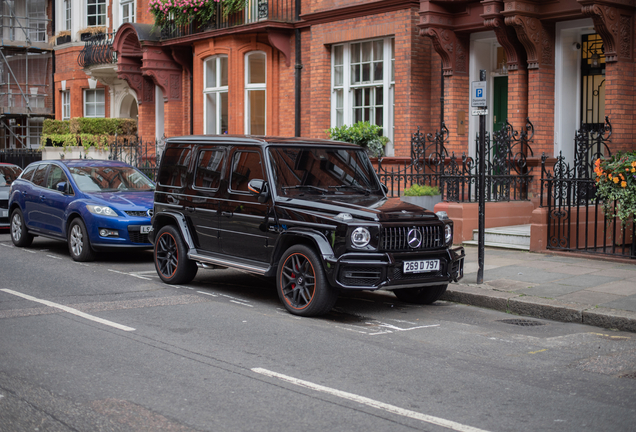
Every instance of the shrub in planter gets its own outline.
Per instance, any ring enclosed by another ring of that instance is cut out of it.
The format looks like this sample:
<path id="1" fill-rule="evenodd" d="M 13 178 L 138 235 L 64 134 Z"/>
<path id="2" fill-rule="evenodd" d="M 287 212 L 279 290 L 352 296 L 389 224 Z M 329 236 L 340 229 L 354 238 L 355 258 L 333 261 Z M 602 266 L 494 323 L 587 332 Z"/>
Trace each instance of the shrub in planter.
<path id="1" fill-rule="evenodd" d="M 82 146 L 86 150 L 92 147 L 102 149 L 106 149 L 116 141 L 121 144 L 127 144 L 136 141 L 137 126 L 137 122 L 131 119 L 109 118 L 73 118 L 75 119 L 61 121 L 48 119 L 44 121 L 43 132 L 41 138 L 41 146 L 67 147 Z"/>
<path id="2" fill-rule="evenodd" d="M 408 202 L 433 211 L 435 204 L 436 204 L 442 201 L 440 192 L 438 188 L 433 186 L 414 184 L 409 188 L 405 189 L 401 198 L 402 201 Z"/>
<path id="3" fill-rule="evenodd" d="M 603 206 L 605 214 L 609 217 L 618 216 L 624 224 L 632 218 L 636 217 L 636 151 L 619 153 L 605 160 L 597 159 L 594 168 L 597 190 L 596 194 L 597 198 L 603 201 Z"/>
<path id="4" fill-rule="evenodd" d="M 351 126 L 344 125 L 340 127 L 335 127 L 326 131 L 330 139 L 352 143 L 366 148 L 371 157 L 380 157 L 384 155 L 384 148 L 389 139 L 381 135 L 381 127 L 367 122 L 358 122 Z"/>

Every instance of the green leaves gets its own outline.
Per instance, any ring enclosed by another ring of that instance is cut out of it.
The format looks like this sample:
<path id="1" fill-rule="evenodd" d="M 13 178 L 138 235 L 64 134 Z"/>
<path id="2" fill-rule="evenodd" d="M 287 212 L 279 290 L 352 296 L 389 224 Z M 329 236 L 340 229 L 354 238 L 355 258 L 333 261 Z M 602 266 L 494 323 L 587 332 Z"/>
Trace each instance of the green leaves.
<path id="1" fill-rule="evenodd" d="M 406 196 L 431 196 L 440 195 L 440 191 L 437 187 L 426 185 L 413 184 L 412 186 L 404 190 L 403 195 Z"/>
<path id="2" fill-rule="evenodd" d="M 605 214 L 610 217 L 615 216 L 621 219 L 623 225 L 632 218 L 636 216 L 636 151 L 622 153 L 620 152 L 606 160 L 596 160 L 594 170 L 597 189 L 596 195 L 598 199 L 603 201 L 603 206 Z"/>
<path id="3" fill-rule="evenodd" d="M 330 139 L 338 141 L 342 141 L 352 143 L 368 149 L 370 156 L 379 157 L 384 154 L 384 147 L 389 140 L 385 137 L 381 135 L 382 128 L 368 122 L 358 122 L 351 126 L 344 125 L 340 127 L 335 127 L 326 131 Z"/>

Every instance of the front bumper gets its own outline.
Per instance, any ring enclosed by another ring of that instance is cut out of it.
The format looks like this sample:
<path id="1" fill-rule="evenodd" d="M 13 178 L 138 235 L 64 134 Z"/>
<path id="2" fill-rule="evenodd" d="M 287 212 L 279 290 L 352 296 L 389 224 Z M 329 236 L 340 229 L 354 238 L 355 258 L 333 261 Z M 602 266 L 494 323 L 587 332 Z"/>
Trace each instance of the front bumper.
<path id="1" fill-rule="evenodd" d="M 353 253 L 345 254 L 336 259 L 332 257 L 326 258 L 326 264 L 327 276 L 333 286 L 343 289 L 352 290 L 369 290 L 386 289 L 390 290 L 400 288 L 433 286 L 457 281 L 463 277 L 463 272 L 465 253 L 462 246 L 450 249 L 414 253 L 371 253 L 367 254 Z M 423 273 L 403 273 L 403 261 L 422 260 L 429 259 L 440 259 L 440 267 L 438 271 Z"/>
<path id="2" fill-rule="evenodd" d="M 148 248 L 153 247 L 148 238 L 148 233 L 141 233 L 142 227 L 150 227 L 150 218 L 113 218 L 91 215 L 92 217 L 85 220 L 91 245 L 95 249 L 104 249 L 121 247 L 126 248 Z M 100 236 L 99 229 L 104 229 L 117 231 L 118 236 Z"/>

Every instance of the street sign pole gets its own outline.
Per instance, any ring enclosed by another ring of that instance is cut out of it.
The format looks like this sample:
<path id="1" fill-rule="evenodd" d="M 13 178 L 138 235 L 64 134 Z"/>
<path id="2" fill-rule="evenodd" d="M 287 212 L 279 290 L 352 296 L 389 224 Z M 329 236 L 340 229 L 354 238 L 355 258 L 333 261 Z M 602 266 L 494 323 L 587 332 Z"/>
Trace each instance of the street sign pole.
<path id="1" fill-rule="evenodd" d="M 485 154 L 486 140 L 485 136 L 486 132 L 486 114 L 485 105 L 482 109 L 485 113 L 480 113 L 479 118 L 479 161 L 478 168 L 479 172 L 478 177 L 478 235 L 478 263 L 477 284 L 482 284 L 484 271 L 485 237 Z M 486 82 L 486 70 L 480 70 L 480 82 Z M 485 90 L 484 97 L 485 99 Z"/>

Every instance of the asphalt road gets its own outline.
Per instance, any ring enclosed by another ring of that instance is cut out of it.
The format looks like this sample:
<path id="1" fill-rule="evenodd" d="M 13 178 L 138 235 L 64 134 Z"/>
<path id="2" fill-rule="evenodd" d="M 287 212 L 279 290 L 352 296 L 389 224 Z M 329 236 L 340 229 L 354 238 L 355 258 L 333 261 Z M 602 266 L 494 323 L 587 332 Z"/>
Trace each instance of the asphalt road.
<path id="1" fill-rule="evenodd" d="M 280 304 L 271 280 L 231 270 L 202 270 L 188 286 L 166 286 L 155 276 L 151 252 L 101 254 L 95 262 L 84 264 L 72 262 L 64 243 L 37 238 L 31 248 L 14 248 L 7 233 L 0 233 L 0 431 L 441 431 L 636 431 L 636 335 L 585 326 L 532 319 L 441 301 L 430 307 L 401 304 L 391 293 L 359 293 L 340 298 L 333 313 L 323 318 L 298 318 L 287 313 Z"/>

